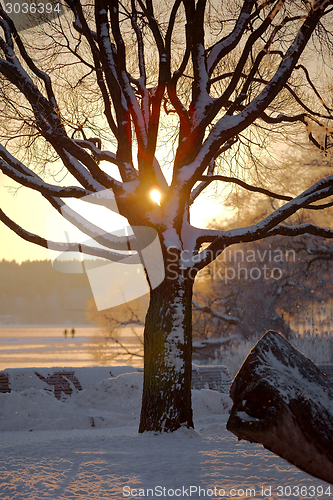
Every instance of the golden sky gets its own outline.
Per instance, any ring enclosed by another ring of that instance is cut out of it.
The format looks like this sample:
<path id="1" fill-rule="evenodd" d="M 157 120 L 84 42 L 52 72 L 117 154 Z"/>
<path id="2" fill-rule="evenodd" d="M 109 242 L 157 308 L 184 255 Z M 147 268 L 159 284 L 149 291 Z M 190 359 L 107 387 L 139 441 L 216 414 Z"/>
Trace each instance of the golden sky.
<path id="1" fill-rule="evenodd" d="M 45 223 L 48 216 L 52 214 L 53 210 L 50 204 L 38 193 L 26 188 L 20 188 L 15 193 L 9 192 L 7 185 L 13 186 L 14 182 L 1 175 L 0 191 L 1 207 L 6 214 L 25 229 L 46 238 Z M 0 222 L 0 260 L 16 260 L 18 263 L 26 260 L 42 260 L 50 258 L 49 251 L 37 245 L 25 241 Z M 197 227 L 205 227 L 210 219 L 221 216 L 224 213 L 222 204 L 216 199 L 214 199 L 212 193 L 207 190 L 207 193 L 202 193 L 191 209 L 191 223 Z"/>
<path id="2" fill-rule="evenodd" d="M 21 188 L 14 194 L 8 192 L 7 185 L 14 185 L 14 183 L 7 178 L 1 175 L 0 193 L 1 207 L 8 216 L 27 230 L 40 234 L 41 236 L 45 236 L 45 219 L 52 211 L 52 207 L 48 203 L 44 201 L 39 193 L 32 193 L 27 188 Z M 40 260 L 49 258 L 48 250 L 25 241 L 8 228 L 0 221 L 0 259 L 13 260 L 20 262 L 27 260 Z"/>

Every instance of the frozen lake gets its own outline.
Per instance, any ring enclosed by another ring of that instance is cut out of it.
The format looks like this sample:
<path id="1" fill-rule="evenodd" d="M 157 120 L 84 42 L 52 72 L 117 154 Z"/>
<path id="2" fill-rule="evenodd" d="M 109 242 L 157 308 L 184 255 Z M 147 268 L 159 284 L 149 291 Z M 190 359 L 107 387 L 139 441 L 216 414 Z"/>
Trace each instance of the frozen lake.
<path id="1" fill-rule="evenodd" d="M 4 326 L 0 328 L 0 371 L 9 368 L 40 367 L 68 366 L 66 367 L 96 366 L 97 362 L 93 358 L 92 353 L 94 346 L 92 339 L 94 335 L 98 332 L 98 328 L 94 327 L 75 327 L 75 335 L 72 339 L 71 332 L 72 327 L 58 326 L 53 327 L 47 326 L 31 326 L 27 327 L 23 326 Z M 123 356 L 118 362 L 114 361 L 113 365 L 124 364 L 124 360 L 128 365 L 140 366 L 140 360 L 125 360 Z M 64 332 L 66 327 L 68 334 L 65 339 Z"/>

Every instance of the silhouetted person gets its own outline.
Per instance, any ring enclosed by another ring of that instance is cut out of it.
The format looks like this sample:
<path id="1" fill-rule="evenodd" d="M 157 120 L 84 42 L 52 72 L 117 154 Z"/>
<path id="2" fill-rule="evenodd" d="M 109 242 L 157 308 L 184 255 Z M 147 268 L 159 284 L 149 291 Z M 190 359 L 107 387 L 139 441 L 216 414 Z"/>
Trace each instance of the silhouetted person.
<path id="1" fill-rule="evenodd" d="M 75 334 L 75 328 L 72 328 L 71 333 L 72 338 L 74 338 Z"/>
<path id="2" fill-rule="evenodd" d="M 68 333 L 66 328 L 63 333 L 65 338 L 67 338 L 67 335 Z"/>

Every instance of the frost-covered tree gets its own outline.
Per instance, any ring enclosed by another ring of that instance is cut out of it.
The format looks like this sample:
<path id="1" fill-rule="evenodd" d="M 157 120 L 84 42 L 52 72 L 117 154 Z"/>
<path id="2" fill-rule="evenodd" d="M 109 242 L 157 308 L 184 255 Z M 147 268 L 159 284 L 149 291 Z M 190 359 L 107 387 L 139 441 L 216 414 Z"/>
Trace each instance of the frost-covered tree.
<path id="1" fill-rule="evenodd" d="M 314 145 L 328 148 L 332 113 L 325 86 L 326 67 L 323 58 L 331 54 L 331 1 L 250 0 L 223 2 L 216 0 L 123 0 L 94 0 L 93 4 L 82 0 L 68 1 L 65 15 L 41 26 L 38 36 L 27 32 L 20 35 L 4 10 L 0 10 L 1 139 L 0 167 L 4 175 L 26 187 L 39 192 L 55 208 L 90 237 L 103 244 L 105 248 L 80 246 L 82 252 L 115 260 L 119 250 L 141 251 L 150 233 L 139 234 L 137 228 L 153 228 L 158 235 L 164 262 L 164 279 L 157 287 L 152 286 L 144 333 L 145 369 L 140 431 L 171 431 L 183 426 L 193 426 L 191 403 L 191 318 L 192 287 L 196 274 L 230 245 L 258 240 L 278 234 L 291 236 L 307 233 L 332 237 L 333 231 L 312 224 L 286 225 L 285 221 L 296 212 L 324 199 L 333 195 L 333 176 L 326 177 L 294 196 L 287 192 L 272 192 L 264 168 L 265 158 L 262 149 L 284 135 L 297 140 L 303 126 Z M 249 226 L 229 230 L 196 228 L 190 222 L 190 206 L 199 201 L 201 192 L 214 181 L 224 184 L 239 184 L 245 189 L 262 193 L 281 202 L 269 215 Z M 66 207 L 69 199 L 89 196 L 93 202 L 103 203 L 104 190 L 112 190 L 119 210 L 133 228 L 133 236 L 104 235 Z M 77 244 L 58 241 L 48 241 L 22 227 L 0 210 L 0 220 L 27 241 L 62 252 L 77 249 Z M 50 176 L 55 161 L 61 162 L 70 182 L 57 184 Z M 150 195 L 153 190 L 159 194 L 154 201 Z"/>
<path id="2" fill-rule="evenodd" d="M 288 339 L 292 338 L 299 332 L 290 327 L 290 323 L 294 324 L 299 316 L 304 316 L 313 303 L 320 303 L 328 309 L 332 295 L 332 245 L 314 236 L 303 235 L 290 242 L 288 238 L 278 236 L 258 242 L 249 243 L 244 250 L 244 245 L 237 245 L 224 252 L 221 257 L 203 270 L 203 275 L 197 279 L 194 291 L 194 321 L 197 329 L 201 326 L 203 339 L 205 333 L 210 337 L 232 337 L 245 338 L 256 337 L 270 329 L 278 331 Z"/>

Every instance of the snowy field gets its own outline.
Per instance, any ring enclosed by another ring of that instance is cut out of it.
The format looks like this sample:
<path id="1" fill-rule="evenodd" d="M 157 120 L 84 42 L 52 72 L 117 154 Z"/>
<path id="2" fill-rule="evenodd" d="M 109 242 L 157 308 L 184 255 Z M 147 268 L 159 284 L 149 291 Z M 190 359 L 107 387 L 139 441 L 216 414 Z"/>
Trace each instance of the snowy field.
<path id="1" fill-rule="evenodd" d="M 193 391 L 195 431 L 184 429 L 168 435 L 138 434 L 142 384 L 142 373 L 132 372 L 102 381 L 74 394 L 65 400 L 57 400 L 52 393 L 36 387 L 20 392 L 0 394 L 0 500 L 60 500 L 64 499 L 91 500 L 135 498 L 163 498 L 276 499 L 333 498 L 333 487 L 304 473 L 268 451 L 260 445 L 240 441 L 225 429 L 231 402 L 228 395 L 207 390 Z"/>

